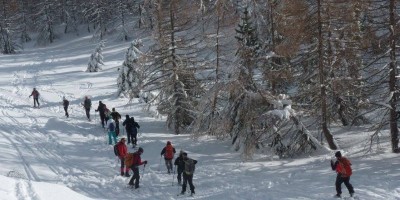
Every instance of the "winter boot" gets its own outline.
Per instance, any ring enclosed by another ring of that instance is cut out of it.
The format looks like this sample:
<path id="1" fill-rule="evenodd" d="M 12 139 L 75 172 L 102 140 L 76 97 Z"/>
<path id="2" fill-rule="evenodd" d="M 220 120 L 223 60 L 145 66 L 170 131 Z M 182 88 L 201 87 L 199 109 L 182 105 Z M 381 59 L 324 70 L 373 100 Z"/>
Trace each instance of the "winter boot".
<path id="1" fill-rule="evenodd" d="M 126 177 L 130 177 L 130 175 L 128 172 L 126 173 L 125 174 Z"/>
<path id="2" fill-rule="evenodd" d="M 124 172 L 121 172 L 121 176 L 124 176 Z"/>
<path id="3" fill-rule="evenodd" d="M 337 194 L 333 197 L 337 198 L 341 198 L 341 194 Z"/>

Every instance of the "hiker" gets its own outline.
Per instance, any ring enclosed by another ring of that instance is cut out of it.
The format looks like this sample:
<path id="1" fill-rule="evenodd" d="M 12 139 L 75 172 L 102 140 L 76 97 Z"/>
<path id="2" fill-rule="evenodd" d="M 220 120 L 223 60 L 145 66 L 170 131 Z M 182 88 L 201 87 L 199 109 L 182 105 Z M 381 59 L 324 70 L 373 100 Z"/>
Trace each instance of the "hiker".
<path id="1" fill-rule="evenodd" d="M 176 153 L 175 149 L 172 145 L 170 141 L 167 141 L 167 142 L 166 146 L 162 149 L 161 154 L 161 156 L 164 156 L 165 162 L 166 168 L 167 166 L 168 174 L 170 174 L 173 169 L 172 160 L 174 158 L 174 154 Z"/>
<path id="2" fill-rule="evenodd" d="M 133 142 L 133 149 L 137 144 L 137 139 L 138 129 L 140 129 L 140 127 L 138 123 L 134 120 L 134 117 L 131 117 L 132 127 L 132 134 L 133 140 L 132 138 Z"/>
<path id="3" fill-rule="evenodd" d="M 66 118 L 67 117 L 68 119 L 69 116 L 68 111 L 69 101 L 65 98 L 67 97 L 63 96 L 63 104 L 62 102 L 64 109 Z"/>
<path id="4" fill-rule="evenodd" d="M 190 188 L 191 192 L 191 195 L 195 194 L 195 188 L 193 184 L 193 176 L 195 169 L 195 165 L 197 164 L 197 160 L 196 160 L 189 158 L 188 157 L 186 152 L 183 152 L 182 155 L 184 163 L 183 180 L 181 195 L 185 194 L 186 190 L 187 183 L 189 183 Z"/>
<path id="5" fill-rule="evenodd" d="M 115 132 L 116 132 L 116 136 L 119 136 L 120 131 L 119 126 L 119 120 L 121 119 L 121 115 L 114 109 L 116 108 L 112 108 L 112 112 L 110 114 L 115 123 L 116 127 Z"/>
<path id="6" fill-rule="evenodd" d="M 334 163 L 332 159 L 331 162 L 331 166 L 332 170 L 336 171 L 337 175 L 335 183 L 336 189 L 337 194 L 334 196 L 340 198 L 342 193 L 341 188 L 341 184 L 344 183 L 347 188 L 349 192 L 351 197 L 352 197 L 354 193 L 354 189 L 352 185 L 349 183 L 351 174 L 352 176 L 351 162 L 346 158 L 342 156 L 340 151 L 335 152 L 335 157 L 338 159 Z"/>
<path id="7" fill-rule="evenodd" d="M 104 103 L 104 111 L 105 119 L 105 123 L 107 123 L 110 118 L 111 120 L 111 114 L 110 116 L 111 112 Z"/>
<path id="8" fill-rule="evenodd" d="M 126 157 L 126 166 L 130 166 L 131 170 L 133 171 L 133 175 L 129 182 L 129 186 L 133 187 L 133 185 L 135 189 L 139 188 L 139 178 L 140 180 L 139 171 L 139 166 L 144 164 L 144 168 L 147 163 L 147 161 L 141 161 L 141 155 L 143 152 L 143 148 L 139 147 L 137 151 L 133 153 L 128 153 Z M 128 161 L 130 162 L 127 162 Z"/>
<path id="9" fill-rule="evenodd" d="M 123 176 L 130 177 L 129 172 L 130 168 L 125 166 L 125 156 L 126 156 L 128 151 L 127 150 L 127 146 L 125 144 L 126 139 L 125 138 L 121 138 L 119 142 L 116 144 L 117 152 L 119 158 L 121 162 L 120 170 L 121 176 Z"/>
<path id="10" fill-rule="evenodd" d="M 101 102 L 103 101 L 99 101 L 99 103 L 98 107 L 95 111 L 95 112 L 99 112 L 100 117 L 102 126 L 104 129 L 105 123 L 105 111 L 106 105 Z"/>
<path id="11" fill-rule="evenodd" d="M 90 110 L 92 105 L 91 100 L 88 96 L 85 96 L 84 102 L 82 104 L 84 107 L 86 115 L 89 121 L 91 121 L 90 116 Z"/>
<path id="12" fill-rule="evenodd" d="M 112 141 L 112 137 L 114 141 L 114 144 L 118 143 L 117 142 L 117 137 L 115 131 L 115 121 L 114 123 L 113 119 L 111 119 L 107 121 L 107 129 L 109 141 L 109 145 L 113 144 Z"/>
<path id="13" fill-rule="evenodd" d="M 184 168 L 184 166 L 183 155 L 181 154 L 185 153 L 181 150 L 178 157 L 176 159 L 174 163 L 175 167 L 176 165 L 177 171 L 177 176 L 178 184 L 181 185 L 182 183 L 182 175 Z"/>
<path id="14" fill-rule="evenodd" d="M 37 88 L 33 88 L 33 90 L 30 96 L 29 97 L 33 96 L 34 104 L 34 108 L 38 107 L 38 109 L 40 105 L 38 99 L 40 94 L 39 93 L 36 89 Z M 36 105 L 37 102 L 37 107 Z"/>
<path id="15" fill-rule="evenodd" d="M 129 116 L 130 115 L 126 115 L 126 119 L 123 121 L 122 125 L 126 127 L 125 128 L 127 134 L 128 142 L 127 144 L 130 144 L 132 142 L 133 145 L 133 130 L 132 125 L 133 125 L 132 121 Z"/>

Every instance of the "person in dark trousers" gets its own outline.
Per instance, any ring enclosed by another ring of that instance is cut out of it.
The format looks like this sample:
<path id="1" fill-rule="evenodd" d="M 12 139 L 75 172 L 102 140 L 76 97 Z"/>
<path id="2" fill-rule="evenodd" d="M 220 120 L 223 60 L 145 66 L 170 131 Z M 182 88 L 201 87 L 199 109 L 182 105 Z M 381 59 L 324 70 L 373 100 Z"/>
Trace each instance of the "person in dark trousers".
<path id="1" fill-rule="evenodd" d="M 130 115 L 126 115 L 126 119 L 123 121 L 122 125 L 126 127 L 125 128 L 127 134 L 128 142 L 127 144 L 131 144 L 131 141 L 133 145 L 133 129 L 132 127 L 133 123 L 129 116 Z"/>
<path id="2" fill-rule="evenodd" d="M 68 112 L 69 102 L 64 95 L 63 100 L 63 105 L 65 113 L 65 115 L 68 119 L 69 115 Z"/>
<path id="3" fill-rule="evenodd" d="M 84 102 L 82 104 L 85 110 L 86 115 L 89 121 L 91 121 L 90 114 L 90 110 L 92 105 L 91 100 L 88 96 L 85 96 Z"/>
<path id="4" fill-rule="evenodd" d="M 144 167 L 147 163 L 147 161 L 146 160 L 142 162 L 141 159 L 141 154 L 143 154 L 143 148 L 139 147 L 137 151 L 134 153 L 133 160 L 133 164 L 131 167 L 132 172 L 133 170 L 133 175 L 129 182 L 130 187 L 131 186 L 134 186 L 135 190 L 137 188 L 139 188 L 139 181 L 140 177 L 139 172 L 139 166 L 144 164 Z"/>
<path id="5" fill-rule="evenodd" d="M 117 143 L 118 157 L 120 159 L 121 163 L 120 170 L 121 176 L 122 176 L 130 177 L 129 170 L 131 170 L 127 167 L 125 167 L 125 156 L 126 156 L 128 152 L 127 150 L 127 146 L 125 144 L 126 140 L 125 138 L 121 138 L 119 142 Z"/>
<path id="6" fill-rule="evenodd" d="M 95 111 L 95 112 L 99 112 L 100 117 L 102 126 L 104 129 L 105 123 L 105 111 L 106 105 L 101 102 L 103 101 L 99 101 L 99 103 L 98 107 Z"/>
<path id="7" fill-rule="evenodd" d="M 351 162 L 346 158 L 342 156 L 340 151 L 335 152 L 335 157 L 337 158 L 336 162 L 331 161 L 331 169 L 337 172 L 336 182 L 335 180 L 336 192 L 337 192 L 336 197 L 340 198 L 342 193 L 341 188 L 341 184 L 344 183 L 347 188 L 349 192 L 351 197 L 352 197 L 354 193 L 354 189 L 352 185 L 350 183 L 350 177 L 352 174 L 351 166 Z"/>
<path id="8" fill-rule="evenodd" d="M 138 129 L 140 129 L 140 127 L 138 123 L 134 120 L 134 117 L 131 117 L 132 127 L 132 134 L 133 134 L 132 136 L 134 140 L 133 142 L 133 146 L 134 148 L 137 144 L 137 139 Z"/>
<path id="9" fill-rule="evenodd" d="M 121 115 L 114 109 L 116 108 L 112 108 L 112 110 L 111 114 L 110 114 L 115 123 L 116 127 L 115 128 L 116 136 L 119 136 L 120 131 L 119 126 L 119 120 L 121 119 Z"/>
<path id="10" fill-rule="evenodd" d="M 178 184 L 181 185 L 182 183 L 182 174 L 184 170 L 184 166 L 183 155 L 181 154 L 185 153 L 181 150 L 178 157 L 175 160 L 174 165 L 176 166 L 177 172 L 177 176 Z"/>
<path id="11" fill-rule="evenodd" d="M 168 174 L 170 174 L 173 169 L 172 161 L 176 152 L 175 148 L 172 145 L 170 141 L 167 141 L 167 143 L 165 147 L 163 148 L 161 152 L 161 156 L 164 156 L 165 162 L 165 166 L 166 164 Z"/>
<path id="12" fill-rule="evenodd" d="M 33 90 L 30 96 L 29 97 L 33 96 L 34 104 L 34 108 L 38 107 L 38 109 L 40 105 L 38 99 L 39 99 L 39 95 L 40 95 L 38 91 L 37 92 L 36 88 L 33 88 Z M 37 103 L 37 107 L 36 105 Z"/>
<path id="13" fill-rule="evenodd" d="M 197 164 L 197 160 L 192 159 L 188 157 L 186 152 L 183 152 L 182 155 L 184 163 L 183 177 L 183 181 L 181 195 L 185 194 L 187 185 L 188 183 L 191 191 L 191 195 L 195 194 L 195 188 L 193 184 L 193 177 L 195 169 L 195 165 Z"/>

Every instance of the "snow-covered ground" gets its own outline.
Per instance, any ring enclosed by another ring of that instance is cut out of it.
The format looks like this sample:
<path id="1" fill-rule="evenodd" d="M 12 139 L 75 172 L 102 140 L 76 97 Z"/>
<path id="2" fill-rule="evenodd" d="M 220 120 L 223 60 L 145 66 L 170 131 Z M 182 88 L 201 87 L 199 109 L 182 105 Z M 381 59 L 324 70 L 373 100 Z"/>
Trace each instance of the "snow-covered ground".
<path id="1" fill-rule="evenodd" d="M 209 138 L 192 139 L 189 134 L 175 135 L 166 129 L 164 120 L 142 111 L 143 105 L 136 101 L 129 103 L 127 99 L 115 97 L 117 72 L 129 43 L 107 43 L 104 52 L 105 65 L 102 71 L 97 73 L 86 73 L 88 58 L 97 44 L 92 43 L 89 36 L 56 42 L 45 48 L 26 48 L 22 53 L 14 55 L 0 55 L 0 160 L 0 199 L 62 200 L 95 199 L 238 199 L 272 200 L 291 199 L 333 199 L 335 174 L 330 168 L 330 161 L 333 157 L 333 152 L 329 154 L 316 153 L 302 158 L 280 160 L 275 157 L 257 155 L 253 161 L 242 162 L 239 154 L 232 150 L 229 141 L 224 142 Z M 333 131 L 343 152 L 353 163 L 354 174 L 350 180 L 355 188 L 357 199 L 368 200 L 391 200 L 400 199 L 400 163 L 399 154 L 391 154 L 386 131 L 383 136 L 382 150 L 373 153 L 365 154 L 368 140 L 368 131 L 358 128 L 337 128 Z M 148 165 L 140 168 L 141 178 L 140 189 L 134 190 L 127 188 L 128 178 L 119 176 L 119 164 L 113 152 L 113 147 L 107 144 L 106 135 L 99 123 L 98 115 L 91 109 L 92 121 L 87 122 L 81 103 L 85 94 L 92 97 L 93 107 L 96 108 L 100 99 L 110 108 L 114 107 L 124 116 L 129 113 L 141 126 L 138 144 L 145 149 L 141 159 L 150 161 Z M 196 192 L 195 197 L 177 196 L 181 189 L 172 175 L 167 175 L 164 163 L 160 158 L 160 152 L 168 139 L 179 150 L 187 151 L 190 157 L 198 160 L 194 181 Z M 41 94 L 40 109 L 33 108 L 33 99 L 28 97 L 35 86 Z M 70 100 L 70 118 L 65 118 L 61 102 L 63 96 Z M 346 189 L 343 185 L 344 196 L 348 196 Z"/>

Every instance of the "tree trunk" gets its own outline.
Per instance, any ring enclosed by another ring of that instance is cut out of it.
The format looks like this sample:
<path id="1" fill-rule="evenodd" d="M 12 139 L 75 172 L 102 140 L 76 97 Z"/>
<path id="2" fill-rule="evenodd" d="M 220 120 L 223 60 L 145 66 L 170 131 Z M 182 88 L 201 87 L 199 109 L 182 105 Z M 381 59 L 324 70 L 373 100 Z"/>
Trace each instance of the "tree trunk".
<path id="1" fill-rule="evenodd" d="M 390 125 L 391 141 L 392 151 L 395 153 L 400 153 L 399 146 L 398 147 L 399 141 L 398 135 L 399 133 L 399 129 L 398 131 L 396 116 L 397 118 L 397 110 L 396 106 L 398 97 L 398 95 L 396 91 L 396 77 L 397 73 L 396 66 L 396 53 L 395 55 L 396 47 L 396 37 L 394 32 L 394 28 L 396 25 L 395 16 L 394 18 L 395 4 L 395 0 L 390 0 L 389 12 L 390 16 L 390 23 L 389 27 L 390 31 L 390 49 L 391 47 L 390 56 L 390 69 L 389 86 L 390 92 L 394 92 L 394 93 L 390 102 L 390 105 L 392 109 L 390 111 Z"/>
<path id="2" fill-rule="evenodd" d="M 325 82 L 325 76 L 323 60 L 323 40 L 322 33 L 321 4 L 321 0 L 317 0 L 318 6 L 318 62 L 319 74 L 320 86 L 321 108 L 321 117 L 322 119 L 321 124 L 322 128 L 325 138 L 327 141 L 330 149 L 335 150 L 338 148 L 334 142 L 333 137 L 328 128 L 327 121 L 327 105 L 326 100 L 327 98 Z"/>

